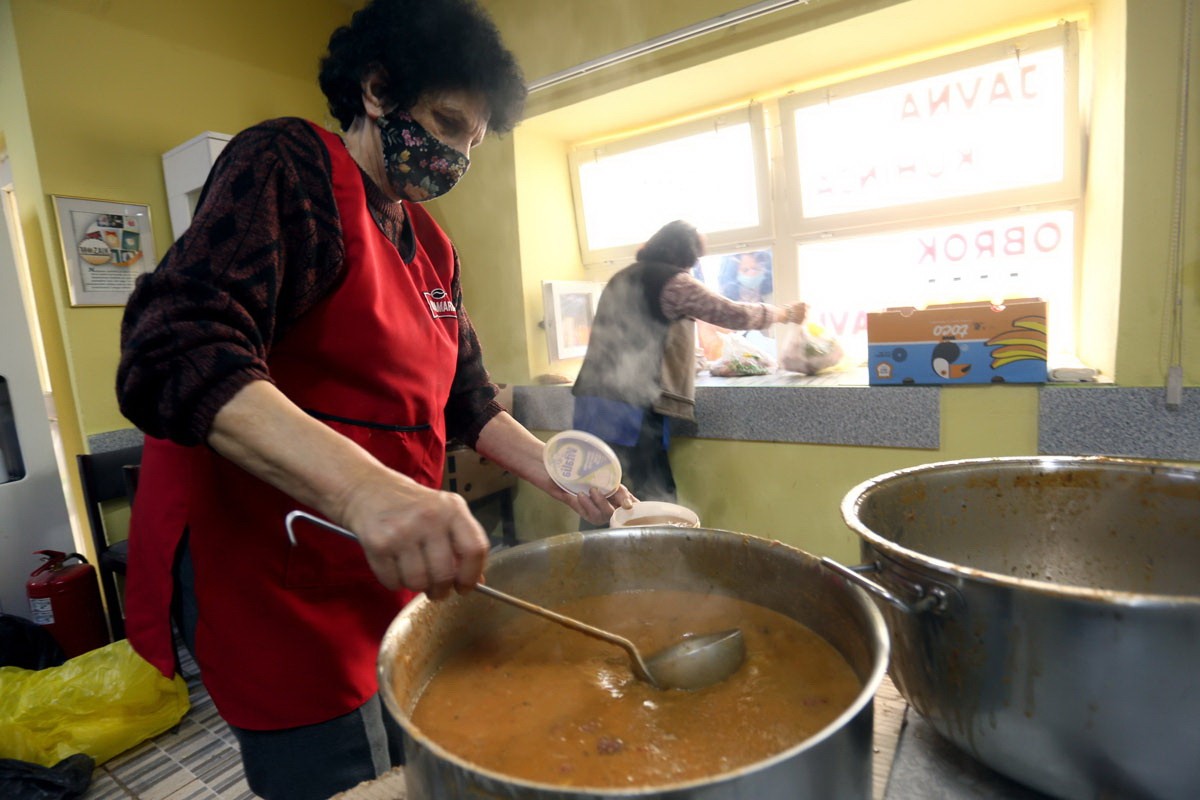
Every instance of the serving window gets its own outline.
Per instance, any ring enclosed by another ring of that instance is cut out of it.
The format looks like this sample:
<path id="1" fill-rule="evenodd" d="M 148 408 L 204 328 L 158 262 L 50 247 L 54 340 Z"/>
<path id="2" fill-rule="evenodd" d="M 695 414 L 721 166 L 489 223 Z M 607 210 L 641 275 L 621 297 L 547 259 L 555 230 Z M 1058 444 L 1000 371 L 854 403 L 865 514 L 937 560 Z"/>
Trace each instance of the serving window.
<path id="1" fill-rule="evenodd" d="M 571 150 L 570 161 L 584 268 L 607 269 L 630 260 L 640 243 L 670 219 L 686 218 L 707 235 L 710 252 L 725 258 L 752 252 L 770 253 L 775 303 L 805 299 L 815 319 L 839 337 L 848 355 L 866 362 L 866 313 L 886 307 L 1037 296 L 1048 301 L 1051 354 L 1074 354 L 1084 202 L 1084 120 L 1077 25 L 1064 24 L 874 74 L 753 101 L 743 108 Z M 714 282 L 715 265 L 705 265 L 705 277 Z"/>

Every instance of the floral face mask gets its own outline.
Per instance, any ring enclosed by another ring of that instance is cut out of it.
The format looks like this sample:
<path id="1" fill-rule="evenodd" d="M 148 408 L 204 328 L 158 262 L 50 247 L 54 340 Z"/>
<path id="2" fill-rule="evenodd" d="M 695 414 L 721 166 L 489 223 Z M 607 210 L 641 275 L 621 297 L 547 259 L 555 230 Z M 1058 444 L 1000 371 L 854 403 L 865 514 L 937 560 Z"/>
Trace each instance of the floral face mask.
<path id="1" fill-rule="evenodd" d="M 469 168 L 469 157 L 442 142 L 430 133 L 407 112 L 398 109 L 377 119 L 381 132 L 384 163 L 390 185 L 396 194 L 415 202 L 422 202 L 436 198 L 449 191 Z"/>

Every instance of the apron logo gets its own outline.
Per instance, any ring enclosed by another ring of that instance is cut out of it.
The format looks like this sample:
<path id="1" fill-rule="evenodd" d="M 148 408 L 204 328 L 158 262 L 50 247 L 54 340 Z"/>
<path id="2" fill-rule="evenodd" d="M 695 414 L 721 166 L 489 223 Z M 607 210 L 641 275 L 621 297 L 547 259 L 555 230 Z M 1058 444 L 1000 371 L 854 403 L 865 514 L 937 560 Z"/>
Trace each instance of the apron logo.
<path id="1" fill-rule="evenodd" d="M 435 288 L 434 290 L 423 293 L 428 304 L 433 318 L 457 318 L 457 312 L 452 301 L 447 293 L 442 288 Z"/>

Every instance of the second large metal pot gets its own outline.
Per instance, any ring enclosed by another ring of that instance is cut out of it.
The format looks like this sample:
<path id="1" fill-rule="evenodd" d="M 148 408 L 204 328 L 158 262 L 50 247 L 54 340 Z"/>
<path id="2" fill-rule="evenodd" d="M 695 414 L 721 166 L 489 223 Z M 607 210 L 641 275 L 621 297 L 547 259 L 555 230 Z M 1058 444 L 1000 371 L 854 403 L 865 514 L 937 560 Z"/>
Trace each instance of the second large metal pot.
<path id="1" fill-rule="evenodd" d="M 881 598 L 892 636 L 892 676 L 903 695 L 942 735 L 996 770 L 1037 789 L 1063 798 L 1200 798 L 1200 471 L 1183 465 L 1105 458 L 1029 457 L 944 462 L 885 474 L 857 486 L 843 500 L 842 515 L 861 538 L 864 561 L 880 575 L 857 580 Z"/>
<path id="2" fill-rule="evenodd" d="M 454 649 L 518 611 L 476 593 L 435 603 L 422 598 L 407 606 L 388 627 L 379 656 L 380 686 L 387 708 L 405 730 L 407 796 L 412 800 L 462 800 L 466 798 L 502 798 L 548 800 L 605 800 L 612 798 L 689 800 L 870 798 L 873 700 L 888 663 L 888 641 L 882 616 L 867 595 L 823 567 L 817 558 L 793 548 L 747 535 L 701 528 L 660 527 L 619 529 L 556 536 L 498 552 L 488 561 L 488 584 L 549 607 L 573 598 L 641 589 L 666 589 L 725 594 L 780 612 L 808 626 L 838 649 L 861 679 L 864 687 L 853 703 L 824 730 L 773 757 L 708 779 L 667 786 L 604 790 L 576 789 L 529 782 L 492 772 L 450 753 L 412 724 L 411 712 L 428 679 Z"/>

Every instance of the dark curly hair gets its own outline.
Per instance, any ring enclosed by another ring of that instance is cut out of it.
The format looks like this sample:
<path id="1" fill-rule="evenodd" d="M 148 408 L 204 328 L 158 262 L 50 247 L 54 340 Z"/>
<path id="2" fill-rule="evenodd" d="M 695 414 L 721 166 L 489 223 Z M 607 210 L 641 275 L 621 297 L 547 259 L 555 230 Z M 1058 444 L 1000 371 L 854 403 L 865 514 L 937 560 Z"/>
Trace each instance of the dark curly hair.
<path id="1" fill-rule="evenodd" d="M 319 84 L 328 101 L 329 109 L 345 131 L 362 112 L 362 81 L 372 68 L 382 67 L 387 77 L 385 99 L 404 109 L 412 108 L 423 94 L 431 91 L 466 90 L 484 95 L 489 112 L 488 129 L 499 134 L 513 129 L 520 120 L 527 92 L 520 67 L 504 44 L 489 14 L 474 0 L 373 0 L 353 14 L 350 24 L 334 31 L 320 64 Z"/>
<path id="2" fill-rule="evenodd" d="M 703 239 L 695 227 L 686 221 L 676 220 L 665 225 L 654 234 L 636 254 L 637 261 L 654 261 L 673 265 L 683 269 L 690 269 L 705 252 Z"/>

